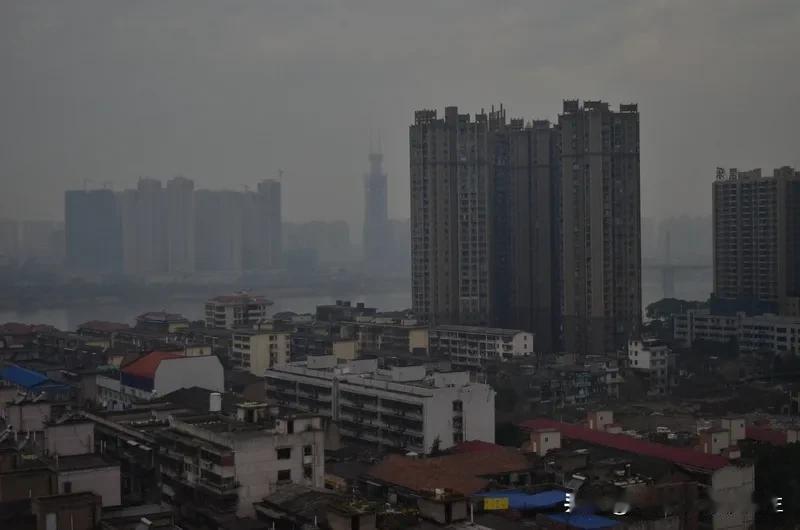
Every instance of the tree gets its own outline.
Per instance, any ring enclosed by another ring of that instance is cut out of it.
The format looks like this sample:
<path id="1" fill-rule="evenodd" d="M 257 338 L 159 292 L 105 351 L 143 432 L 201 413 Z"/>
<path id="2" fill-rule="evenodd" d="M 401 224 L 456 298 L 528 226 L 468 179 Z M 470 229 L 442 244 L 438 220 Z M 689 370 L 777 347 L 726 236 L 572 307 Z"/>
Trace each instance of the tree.
<path id="1" fill-rule="evenodd" d="M 646 316 L 650 319 L 667 319 L 676 314 L 683 314 L 692 309 L 702 309 L 708 307 L 708 302 L 694 301 L 690 301 L 672 298 L 665 298 L 650 304 L 646 307 Z"/>
<path id="2" fill-rule="evenodd" d="M 441 455 L 441 441 L 439 436 L 437 435 L 434 440 L 432 444 L 430 452 L 430 456 L 437 456 Z"/>

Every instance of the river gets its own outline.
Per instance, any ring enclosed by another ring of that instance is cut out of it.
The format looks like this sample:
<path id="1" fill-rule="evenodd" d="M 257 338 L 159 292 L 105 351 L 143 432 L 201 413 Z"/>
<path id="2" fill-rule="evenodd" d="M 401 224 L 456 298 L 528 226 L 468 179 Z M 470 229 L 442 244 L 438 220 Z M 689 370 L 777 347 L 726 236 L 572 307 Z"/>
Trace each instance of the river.
<path id="1" fill-rule="evenodd" d="M 72 330 L 82 323 L 92 319 L 132 323 L 136 316 L 147 311 L 164 310 L 181 314 L 192 320 L 203 319 L 205 295 L 195 297 L 166 295 L 148 301 L 135 303 L 111 302 L 82 303 L 64 307 L 38 308 L 30 310 L 0 310 L 0 323 L 13 322 L 48 324 L 63 330 Z M 262 293 L 274 301 L 273 312 L 290 311 L 301 313 L 314 311 L 317 305 L 334 303 L 338 299 L 350 300 L 354 303 L 361 302 L 384 311 L 410 308 L 410 292 L 405 291 L 375 293 L 356 292 L 334 296 L 287 295 L 272 297 L 268 292 Z M 697 300 L 706 300 L 712 288 L 710 274 L 675 278 L 675 293 L 678 298 Z M 642 287 L 644 307 L 663 297 L 660 277 L 645 270 Z"/>

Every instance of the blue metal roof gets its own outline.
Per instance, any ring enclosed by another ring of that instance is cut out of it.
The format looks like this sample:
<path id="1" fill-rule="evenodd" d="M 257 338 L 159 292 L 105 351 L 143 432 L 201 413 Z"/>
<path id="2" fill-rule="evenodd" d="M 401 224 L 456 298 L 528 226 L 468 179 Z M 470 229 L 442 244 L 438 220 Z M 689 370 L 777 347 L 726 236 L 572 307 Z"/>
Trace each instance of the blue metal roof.
<path id="1" fill-rule="evenodd" d="M 547 515 L 548 518 L 557 522 L 562 523 L 574 528 L 589 530 L 596 530 L 609 529 L 619 525 L 619 521 L 596 515 L 587 515 L 567 513 L 551 514 Z"/>
<path id="2" fill-rule="evenodd" d="M 49 381 L 49 378 L 38 372 L 14 365 L 6 365 L 0 373 L 1 378 L 15 385 L 21 386 L 29 389 L 41 384 Z"/>
<path id="3" fill-rule="evenodd" d="M 550 490 L 534 494 L 530 494 L 520 490 L 495 490 L 497 491 L 483 492 L 476 495 L 480 497 L 503 498 L 508 498 L 509 502 L 509 509 L 520 510 L 542 509 L 560 505 L 563 506 L 566 499 L 566 492 L 559 490 Z"/>

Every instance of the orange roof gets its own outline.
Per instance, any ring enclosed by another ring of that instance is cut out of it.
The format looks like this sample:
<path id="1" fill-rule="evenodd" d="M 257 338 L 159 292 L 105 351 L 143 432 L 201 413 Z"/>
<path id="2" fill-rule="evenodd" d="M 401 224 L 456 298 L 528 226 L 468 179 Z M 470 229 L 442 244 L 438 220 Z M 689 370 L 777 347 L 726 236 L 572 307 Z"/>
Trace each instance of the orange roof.
<path id="1" fill-rule="evenodd" d="M 478 452 L 471 452 L 431 458 L 413 458 L 396 455 L 391 455 L 370 469 L 366 474 L 371 478 L 417 492 L 431 492 L 438 488 L 449 490 L 469 496 L 484 489 L 489 485 L 489 480 L 481 477 L 509 473 L 528 469 L 532 466 L 528 458 L 515 449 L 501 446 L 495 448 Z"/>
<path id="2" fill-rule="evenodd" d="M 173 359 L 183 357 L 182 355 L 171 352 L 167 352 L 153 351 L 130 363 L 122 369 L 123 373 L 137 377 L 154 378 L 155 372 L 162 361 L 168 359 Z"/>

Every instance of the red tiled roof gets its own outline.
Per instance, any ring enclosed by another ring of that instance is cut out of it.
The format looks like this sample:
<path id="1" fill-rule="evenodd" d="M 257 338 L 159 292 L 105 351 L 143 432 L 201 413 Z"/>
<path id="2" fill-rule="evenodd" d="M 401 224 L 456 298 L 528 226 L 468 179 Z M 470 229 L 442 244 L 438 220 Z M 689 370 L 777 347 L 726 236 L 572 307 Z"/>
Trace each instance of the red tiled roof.
<path id="1" fill-rule="evenodd" d="M 396 455 L 391 455 L 368 470 L 367 475 L 382 482 L 392 484 L 416 492 L 431 492 L 438 488 L 449 490 L 466 495 L 471 495 L 486 488 L 489 484 L 488 480 L 480 477 L 503 474 L 529 469 L 531 464 L 528 458 L 515 449 L 497 446 L 495 450 L 457 454 L 439 457 L 425 458 L 413 458 Z"/>
<path id="2" fill-rule="evenodd" d="M 126 374 L 139 377 L 154 378 L 155 372 L 162 360 L 184 357 L 182 355 L 171 352 L 163 352 L 155 351 L 141 357 L 124 367 L 121 371 Z"/>
<path id="3" fill-rule="evenodd" d="M 488 442 L 477 440 L 473 440 L 469 441 L 465 441 L 458 444 L 451 449 L 452 453 L 457 454 L 482 452 L 500 450 L 506 449 L 503 446 Z"/>
<path id="4" fill-rule="evenodd" d="M 563 437 L 583 441 L 587 443 L 606 447 L 643 456 L 667 461 L 690 468 L 713 471 L 729 465 L 729 461 L 724 457 L 717 455 L 709 455 L 698 451 L 641 440 L 622 434 L 614 434 L 601 431 L 592 430 L 584 426 L 559 422 L 555 420 L 541 418 L 527 421 L 520 424 L 523 429 L 534 430 L 544 428 L 555 428 L 560 431 Z"/>
<path id="5" fill-rule="evenodd" d="M 7 335 L 32 335 L 36 331 L 34 326 L 27 324 L 21 324 L 18 322 L 7 322 L 0 326 L 0 334 Z"/>
<path id="6" fill-rule="evenodd" d="M 787 433 L 783 431 L 778 430 L 765 427 L 760 427 L 751 425 L 746 427 L 745 434 L 747 438 L 755 441 L 767 443 L 772 445 L 781 446 L 787 445 Z"/>

